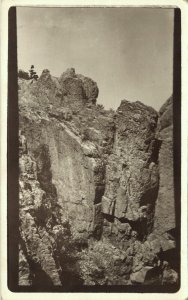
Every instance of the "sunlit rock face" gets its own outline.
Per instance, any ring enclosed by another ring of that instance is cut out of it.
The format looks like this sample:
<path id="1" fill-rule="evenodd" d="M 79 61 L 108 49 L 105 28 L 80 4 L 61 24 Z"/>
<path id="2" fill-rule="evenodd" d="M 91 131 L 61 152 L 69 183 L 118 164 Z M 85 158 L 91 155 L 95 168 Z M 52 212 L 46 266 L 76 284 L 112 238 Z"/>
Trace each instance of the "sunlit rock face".
<path id="1" fill-rule="evenodd" d="M 30 80 L 18 79 L 19 89 L 20 157 L 20 232 L 19 281 L 20 285 L 32 285 L 36 286 L 55 285 L 70 288 L 83 285 L 118 285 L 151 284 L 176 284 L 178 280 L 177 270 L 168 259 L 167 251 L 176 247 L 176 241 L 168 232 L 175 227 L 175 213 L 173 189 L 172 99 L 167 101 L 158 114 L 154 109 L 145 105 L 138 101 L 133 103 L 123 99 L 117 111 L 106 110 L 96 102 L 99 91 L 97 85 L 92 79 L 76 73 L 71 67 L 58 78 L 52 76 L 48 70 L 44 70 L 38 80 Z"/>

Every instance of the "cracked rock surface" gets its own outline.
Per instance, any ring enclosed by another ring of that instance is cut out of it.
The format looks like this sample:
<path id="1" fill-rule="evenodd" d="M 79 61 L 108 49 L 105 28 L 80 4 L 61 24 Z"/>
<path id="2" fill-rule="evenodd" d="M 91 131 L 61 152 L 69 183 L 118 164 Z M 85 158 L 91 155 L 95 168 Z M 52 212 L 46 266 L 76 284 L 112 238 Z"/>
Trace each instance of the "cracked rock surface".
<path id="1" fill-rule="evenodd" d="M 176 285 L 178 281 L 178 268 L 169 257 L 176 257 L 176 240 L 173 233 L 176 228 L 173 186 L 173 127 L 172 114 L 173 98 L 169 98 L 158 113 L 152 108 L 145 105 L 138 101 L 133 103 L 123 99 L 117 111 L 107 110 L 96 103 L 99 90 L 96 83 L 91 79 L 75 72 L 71 67 L 58 78 L 52 76 L 48 70 L 43 71 L 38 81 L 18 79 L 19 89 L 19 143 L 20 193 L 19 198 L 20 224 L 19 285 L 44 286 L 62 286 L 68 289 L 76 286 L 89 285 L 126 285 L 143 284 Z M 169 251 L 174 254 L 169 256 Z"/>

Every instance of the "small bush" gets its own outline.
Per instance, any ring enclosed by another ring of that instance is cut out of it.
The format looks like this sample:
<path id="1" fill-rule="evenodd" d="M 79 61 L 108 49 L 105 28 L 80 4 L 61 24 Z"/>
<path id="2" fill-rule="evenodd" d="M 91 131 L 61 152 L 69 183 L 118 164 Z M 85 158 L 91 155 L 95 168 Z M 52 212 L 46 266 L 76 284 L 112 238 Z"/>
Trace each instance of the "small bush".
<path id="1" fill-rule="evenodd" d="M 103 110 L 104 108 L 105 107 L 101 104 L 97 104 L 97 108 L 98 108 Z"/>
<path id="2" fill-rule="evenodd" d="M 37 80 L 38 78 L 38 76 L 34 70 L 34 65 L 31 65 L 31 67 L 29 71 L 30 73 L 30 79 L 34 79 Z"/>
<path id="3" fill-rule="evenodd" d="M 20 69 L 18 72 L 18 77 L 22 79 L 29 80 L 29 78 L 30 80 L 29 73 L 24 71 Z"/>
<path id="4" fill-rule="evenodd" d="M 82 141 L 88 141 L 90 138 L 88 129 L 84 129 L 82 133 Z"/>

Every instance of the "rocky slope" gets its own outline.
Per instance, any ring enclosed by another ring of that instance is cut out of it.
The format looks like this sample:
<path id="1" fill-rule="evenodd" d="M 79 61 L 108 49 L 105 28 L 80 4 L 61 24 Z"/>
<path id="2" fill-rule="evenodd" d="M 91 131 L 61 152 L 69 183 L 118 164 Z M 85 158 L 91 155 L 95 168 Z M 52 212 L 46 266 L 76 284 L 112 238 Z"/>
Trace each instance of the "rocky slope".
<path id="1" fill-rule="evenodd" d="M 53 77 L 48 70 L 44 70 L 38 81 L 19 79 L 20 151 L 20 232 L 19 285 L 36 285 L 40 286 L 53 285 L 69 287 L 87 285 L 177 284 L 178 276 L 176 268 L 168 259 L 167 250 L 175 251 L 176 245 L 172 231 L 176 228 L 173 189 L 172 105 L 171 97 L 158 113 L 137 100 L 134 104 L 124 99 L 116 112 L 104 109 L 96 103 L 98 92 L 97 84 L 91 79 L 75 73 L 75 69 L 69 69 L 58 78 Z"/>

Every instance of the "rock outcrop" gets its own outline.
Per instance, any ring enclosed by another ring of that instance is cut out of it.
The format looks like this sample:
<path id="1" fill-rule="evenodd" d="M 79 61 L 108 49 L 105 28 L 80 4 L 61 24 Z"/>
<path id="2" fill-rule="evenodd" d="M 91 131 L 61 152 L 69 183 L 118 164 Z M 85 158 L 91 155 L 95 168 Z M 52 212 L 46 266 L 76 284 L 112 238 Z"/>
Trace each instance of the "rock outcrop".
<path id="1" fill-rule="evenodd" d="M 158 166 L 155 155 L 157 144 L 155 137 L 155 132 L 157 121 L 157 113 L 151 108 L 146 106 L 139 102 L 131 103 L 124 100 L 121 104 L 117 111 L 115 139 L 113 148 L 113 152 L 109 157 L 107 165 L 106 178 L 106 184 L 105 193 L 102 202 L 102 211 L 108 218 L 115 219 L 110 232 L 118 233 L 123 240 L 123 232 L 135 228 L 135 232 L 141 240 L 151 231 L 154 209 L 158 188 Z"/>
<path id="2" fill-rule="evenodd" d="M 91 79 L 77 73 L 71 67 L 58 78 L 53 77 L 48 70 L 44 70 L 38 81 L 19 79 L 20 143 L 20 244 L 19 285 L 53 285 L 71 287 L 75 285 L 117 285 L 140 284 L 177 284 L 178 278 L 177 271 L 163 254 L 167 251 L 176 247 L 175 239 L 170 234 L 175 227 L 175 215 L 173 187 L 172 100 L 168 100 L 159 113 L 138 101 L 133 103 L 123 99 L 116 113 L 112 110 L 107 111 L 95 103 L 99 92 L 96 83 Z"/>
<path id="3" fill-rule="evenodd" d="M 157 202 L 156 201 L 155 217 L 154 228 L 156 233 L 162 234 L 176 228 L 175 219 L 175 211 L 174 188 L 174 180 L 173 157 L 173 99 L 171 96 L 167 101 L 162 107 L 159 112 L 159 120 L 157 130 L 157 137 L 161 144 L 159 155 L 159 165 L 160 183 Z"/>
<path id="4" fill-rule="evenodd" d="M 20 174 L 19 179 L 19 188 L 20 192 L 19 197 L 20 240 L 19 255 L 19 285 L 25 286 L 30 285 L 43 287 L 48 286 L 60 286 L 66 282 L 66 277 L 72 273 L 72 268 L 74 268 L 74 273 L 71 277 L 75 284 L 82 283 L 82 281 L 77 274 L 77 258 L 74 252 L 77 246 L 72 240 L 69 222 L 62 213 L 62 209 L 57 200 L 57 191 L 52 181 L 51 166 L 49 158 L 48 146 L 42 146 L 38 151 L 36 160 L 33 159 L 29 153 L 25 136 L 20 131 L 19 138 L 19 152 L 20 156 L 19 163 Z M 70 255 L 69 251 L 71 247 L 72 251 Z M 66 260 L 66 266 L 64 262 Z"/>

